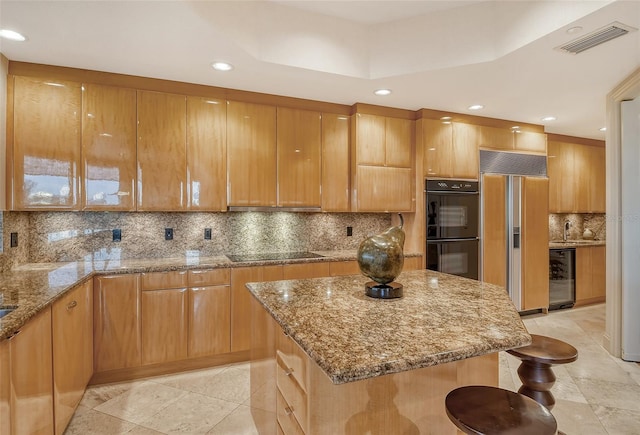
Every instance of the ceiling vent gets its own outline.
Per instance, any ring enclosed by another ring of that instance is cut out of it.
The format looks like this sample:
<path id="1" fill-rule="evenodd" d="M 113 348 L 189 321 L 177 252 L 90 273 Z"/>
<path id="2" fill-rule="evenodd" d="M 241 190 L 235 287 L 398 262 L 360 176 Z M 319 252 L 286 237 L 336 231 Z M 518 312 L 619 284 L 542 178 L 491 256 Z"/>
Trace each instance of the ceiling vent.
<path id="1" fill-rule="evenodd" d="M 555 48 L 557 50 L 571 54 L 577 54 L 606 42 L 629 33 L 638 30 L 634 28 L 618 22 L 614 22 L 606 26 L 577 39 Z"/>

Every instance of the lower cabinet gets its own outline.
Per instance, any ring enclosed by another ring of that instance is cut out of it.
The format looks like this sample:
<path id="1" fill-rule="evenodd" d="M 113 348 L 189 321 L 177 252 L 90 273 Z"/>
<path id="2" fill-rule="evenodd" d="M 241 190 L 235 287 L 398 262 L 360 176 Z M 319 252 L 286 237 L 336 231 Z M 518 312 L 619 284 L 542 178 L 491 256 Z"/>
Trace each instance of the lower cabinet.
<path id="1" fill-rule="evenodd" d="M 576 305 L 581 305 L 605 301 L 606 291 L 606 246 L 586 246 L 576 248 Z"/>
<path id="2" fill-rule="evenodd" d="M 10 357 L 9 340 L 0 341 L 0 435 L 10 435 L 11 431 L 10 420 L 10 376 L 11 376 L 9 363 Z"/>
<path id="3" fill-rule="evenodd" d="M 55 431 L 57 435 L 63 433 L 84 393 L 86 387 L 93 373 L 93 336 L 90 332 L 93 327 L 93 302 L 92 281 L 88 281 L 78 287 L 70 291 L 52 305 L 53 378 L 53 382 L 55 421 Z"/>
<path id="4" fill-rule="evenodd" d="M 10 398 L 10 416 L 11 432 L 15 434 L 50 434 L 54 433 L 52 365 L 52 349 L 51 308 L 46 308 L 28 322 L 12 337 L 8 341 L 9 352 L 11 389 Z"/>
<path id="5" fill-rule="evenodd" d="M 142 352 L 142 365 L 175 361 L 187 358 L 187 288 L 175 289 L 149 290 L 142 291 L 142 298 L 141 305 L 142 309 L 141 322 Z"/>

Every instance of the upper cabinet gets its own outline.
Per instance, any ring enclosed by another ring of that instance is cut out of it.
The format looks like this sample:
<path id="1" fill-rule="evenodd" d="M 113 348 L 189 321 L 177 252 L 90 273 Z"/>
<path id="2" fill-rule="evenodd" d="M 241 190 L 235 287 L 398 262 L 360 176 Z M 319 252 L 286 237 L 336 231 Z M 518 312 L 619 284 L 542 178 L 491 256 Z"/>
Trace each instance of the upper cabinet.
<path id="1" fill-rule="evenodd" d="M 349 146 L 350 124 L 348 116 L 325 113 L 322 116 L 322 204 L 322 210 L 326 212 L 345 212 L 350 210 L 349 195 L 349 181 L 350 161 Z"/>
<path id="2" fill-rule="evenodd" d="M 277 155 L 276 150 L 276 108 L 272 106 L 228 101 L 227 106 L 227 151 L 228 173 L 228 205 L 249 207 L 260 206 L 276 206 Z"/>
<path id="3" fill-rule="evenodd" d="M 455 178 L 478 179 L 478 131 L 476 126 L 462 123 L 429 119 L 418 120 L 422 124 L 421 133 L 424 150 L 424 176 L 432 178 Z"/>
<path id="4" fill-rule="evenodd" d="M 321 204 L 321 141 L 322 115 L 318 112 L 277 107 L 277 177 L 278 197 L 277 206 L 282 207 L 311 207 L 320 208 Z"/>
<path id="5" fill-rule="evenodd" d="M 8 146 L 8 161 L 12 161 L 13 178 L 10 202 L 10 208 L 14 210 L 45 209 L 79 210 L 79 177 L 81 129 L 81 84 L 71 82 L 41 80 L 16 76 L 13 82 L 13 124 L 9 126 L 8 140 L 13 140 L 12 146 Z M 11 114 L 11 102 L 7 113 Z"/>
<path id="6" fill-rule="evenodd" d="M 154 92 L 138 91 L 137 96 L 138 130 L 137 153 L 137 209 L 141 211 L 166 211 L 183 210 L 186 205 L 186 96 Z"/>
<path id="7" fill-rule="evenodd" d="M 514 131 L 514 150 L 531 153 L 547 154 L 547 135 L 543 133 L 524 131 Z"/>
<path id="8" fill-rule="evenodd" d="M 227 173 L 226 117 L 227 105 L 225 100 L 196 97 L 187 97 L 187 175 L 187 209 L 201 211 L 226 211 L 227 207 L 226 189 Z"/>
<path id="9" fill-rule="evenodd" d="M 352 211 L 380 212 L 411 211 L 415 210 L 414 125 L 413 120 L 360 113 L 356 113 L 352 118 L 352 143 L 354 160 L 352 164 L 353 192 Z"/>
<path id="10" fill-rule="evenodd" d="M 575 142 L 569 142 L 569 138 L 563 137 L 563 141 L 555 140 L 549 140 L 548 147 L 549 204 L 549 210 L 553 213 L 606 213 L 605 177 L 605 148 L 597 144 L 591 145 Z"/>
<path id="11" fill-rule="evenodd" d="M 82 194 L 82 208 L 86 210 L 117 210 L 130 211 L 135 210 L 136 132 L 136 90 L 130 89 L 84 84 L 82 94 L 82 176 L 84 187 Z"/>

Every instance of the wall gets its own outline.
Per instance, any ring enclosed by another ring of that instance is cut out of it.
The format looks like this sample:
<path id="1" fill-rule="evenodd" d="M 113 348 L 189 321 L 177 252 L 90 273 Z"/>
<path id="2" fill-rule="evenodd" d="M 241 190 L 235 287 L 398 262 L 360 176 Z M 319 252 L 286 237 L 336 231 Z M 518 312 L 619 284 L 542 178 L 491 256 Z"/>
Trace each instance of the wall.
<path id="1" fill-rule="evenodd" d="M 595 240 L 606 240 L 606 214 L 549 214 L 549 240 L 562 240 L 563 236 L 563 226 L 565 221 L 570 220 L 571 226 L 567 238 L 572 240 L 581 239 L 584 231 L 587 227 L 593 232 Z"/>
<path id="2" fill-rule="evenodd" d="M 280 252 L 318 250 L 355 250 L 366 236 L 378 233 L 391 226 L 390 214 L 320 213 L 290 213 L 280 212 L 268 213 L 246 212 L 210 213 L 126 213 L 102 212 L 5 212 L 7 223 L 4 235 L 8 241 L 8 231 L 19 231 L 20 246 L 12 253 L 12 263 L 69 261 L 84 258 L 88 260 L 140 258 L 181 257 L 188 255 L 213 256 L 226 254 Z M 122 242 L 112 242 L 112 229 L 122 229 Z M 164 228 L 174 228 L 174 239 L 168 242 L 164 239 Z M 212 228 L 212 240 L 204 240 L 204 228 Z M 346 226 L 353 226 L 353 236 L 346 237 Z"/>

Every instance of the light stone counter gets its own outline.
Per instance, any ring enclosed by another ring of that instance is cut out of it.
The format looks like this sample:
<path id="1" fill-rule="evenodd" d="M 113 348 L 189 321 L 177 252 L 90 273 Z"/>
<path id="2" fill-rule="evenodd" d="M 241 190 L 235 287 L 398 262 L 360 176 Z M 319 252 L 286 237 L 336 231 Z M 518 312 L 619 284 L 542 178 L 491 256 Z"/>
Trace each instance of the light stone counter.
<path id="1" fill-rule="evenodd" d="M 41 310 L 50 305 L 69 290 L 98 274 L 121 274 L 178 270 L 242 267 L 268 265 L 356 260 L 356 251 L 312 251 L 324 257 L 307 259 L 264 261 L 233 263 L 226 256 L 202 257 L 191 251 L 183 257 L 171 258 L 132 259 L 121 260 L 117 258 L 95 259 L 63 263 L 33 263 L 21 265 L 8 272 L 0 274 L 0 306 L 17 306 L 16 310 L 0 319 L 0 341 L 12 335 Z M 407 254 L 407 258 L 421 254 Z"/>
<path id="2" fill-rule="evenodd" d="M 404 284 L 404 297 L 400 299 L 384 300 L 368 298 L 364 293 L 364 283 L 370 280 L 362 276 L 352 276 L 246 284 L 251 293 L 284 330 L 328 376 L 334 385 L 456 361 L 518 347 L 529 344 L 532 340 L 504 288 L 468 279 L 426 270 L 402 273 L 395 281 Z"/>
<path id="3" fill-rule="evenodd" d="M 578 240 L 556 241 L 549 241 L 549 248 L 552 249 L 577 248 L 581 247 L 602 246 L 606 246 L 606 241 L 602 240 L 585 240 L 582 239 Z"/>

